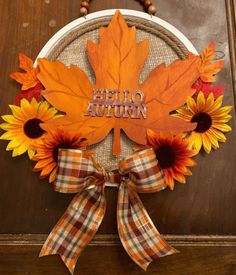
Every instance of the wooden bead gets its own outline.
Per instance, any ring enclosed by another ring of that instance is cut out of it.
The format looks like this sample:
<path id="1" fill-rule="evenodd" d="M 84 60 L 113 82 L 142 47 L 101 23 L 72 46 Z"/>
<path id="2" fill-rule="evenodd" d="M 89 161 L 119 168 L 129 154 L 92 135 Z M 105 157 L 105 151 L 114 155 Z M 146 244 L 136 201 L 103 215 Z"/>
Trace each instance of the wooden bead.
<path id="1" fill-rule="evenodd" d="M 88 11 L 85 7 L 81 7 L 80 10 L 80 15 L 83 16 L 87 15 Z"/>
<path id="2" fill-rule="evenodd" d="M 89 7 L 89 3 L 85 1 L 82 1 L 81 3 L 81 7 L 85 7 L 87 10 Z"/>
<path id="3" fill-rule="evenodd" d="M 149 0 L 145 0 L 144 2 L 144 6 L 147 8 L 152 5 L 152 2 Z"/>
<path id="4" fill-rule="evenodd" d="M 154 15 L 157 11 L 155 6 L 154 5 L 150 5 L 148 8 L 148 13 Z"/>

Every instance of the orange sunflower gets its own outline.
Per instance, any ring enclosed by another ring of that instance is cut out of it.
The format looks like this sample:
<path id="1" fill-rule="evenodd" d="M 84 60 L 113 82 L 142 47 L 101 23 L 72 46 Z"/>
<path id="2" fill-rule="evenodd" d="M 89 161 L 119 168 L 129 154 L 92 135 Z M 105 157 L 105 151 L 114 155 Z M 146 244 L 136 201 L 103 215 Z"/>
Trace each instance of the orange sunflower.
<path id="1" fill-rule="evenodd" d="M 192 172 L 186 167 L 190 166 L 195 166 L 196 162 L 190 158 L 196 154 L 195 150 L 190 150 L 188 141 L 183 141 L 182 136 L 173 136 L 172 134 L 162 133 L 156 133 L 149 129 L 147 132 L 147 137 L 148 145 L 151 145 L 155 151 L 158 162 L 165 175 L 166 183 L 172 191 L 174 188 L 174 180 L 175 180 L 183 184 L 186 182 L 185 175 L 192 175 Z"/>
<path id="2" fill-rule="evenodd" d="M 216 149 L 220 147 L 218 142 L 225 142 L 226 138 L 223 132 L 227 132 L 231 131 L 231 127 L 226 124 L 231 118 L 231 115 L 227 114 L 232 110 L 232 106 L 226 106 L 222 107 L 223 96 L 219 96 L 215 101 L 212 92 L 206 99 L 201 91 L 199 93 L 196 99 L 189 97 L 187 100 L 187 105 L 177 110 L 177 114 L 174 114 L 174 116 L 181 118 L 186 121 L 193 122 L 197 123 L 195 130 L 190 133 L 187 137 L 189 142 L 192 147 L 198 151 L 200 150 L 202 146 L 207 153 L 211 153 L 210 152 L 212 148 Z"/>
<path id="3" fill-rule="evenodd" d="M 58 157 L 58 148 L 79 149 L 83 149 L 86 145 L 85 139 L 82 138 L 80 134 L 74 134 L 65 132 L 62 128 L 59 128 L 55 131 L 49 131 L 45 136 L 41 143 L 36 145 L 35 149 L 36 149 L 37 153 L 32 159 L 37 162 L 33 170 L 34 172 L 41 171 L 40 178 L 46 178 L 49 174 L 49 182 L 52 183 L 55 179 L 58 167 L 57 163 Z"/>

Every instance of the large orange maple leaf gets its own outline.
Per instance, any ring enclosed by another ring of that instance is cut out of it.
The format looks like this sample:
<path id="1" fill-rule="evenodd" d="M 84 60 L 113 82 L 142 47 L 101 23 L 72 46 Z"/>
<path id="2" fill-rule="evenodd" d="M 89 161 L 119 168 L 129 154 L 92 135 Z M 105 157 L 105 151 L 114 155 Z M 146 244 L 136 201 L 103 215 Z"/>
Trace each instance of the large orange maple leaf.
<path id="1" fill-rule="evenodd" d="M 40 70 L 38 77 L 46 89 L 42 94 L 53 106 L 66 113 L 64 117 L 58 118 L 57 125 L 62 125 L 69 130 L 78 130 L 85 134 L 89 144 L 94 144 L 99 142 L 105 138 L 113 128 L 114 130 L 113 155 L 118 155 L 120 152 L 120 131 L 123 130 L 130 139 L 139 144 L 146 144 L 146 133 L 147 129 L 151 129 L 155 131 L 166 131 L 176 135 L 181 132 L 193 130 L 196 124 L 186 122 L 170 115 L 169 113 L 185 103 L 187 97 L 193 95 L 195 91 L 191 88 L 193 83 L 199 78 L 199 73 L 200 57 L 192 55 L 186 60 L 178 60 L 174 62 L 168 67 L 163 64 L 157 66 L 143 83 L 139 83 L 139 77 L 148 54 L 148 39 L 136 44 L 136 31 L 135 27 L 128 27 L 124 19 L 118 10 L 107 28 L 100 28 L 99 36 L 100 40 L 98 44 L 88 41 L 87 46 L 87 50 L 89 61 L 95 73 L 96 79 L 96 83 L 91 83 L 86 75 L 81 69 L 76 66 L 72 65 L 68 68 L 59 61 L 53 62 L 46 59 L 39 59 L 38 63 Z M 145 96 L 145 103 L 147 107 L 147 118 L 128 118 L 84 116 L 90 100 L 93 98 L 93 89 L 105 89 L 103 88 L 122 91 L 128 90 L 132 93 L 138 90 L 142 91 Z"/>

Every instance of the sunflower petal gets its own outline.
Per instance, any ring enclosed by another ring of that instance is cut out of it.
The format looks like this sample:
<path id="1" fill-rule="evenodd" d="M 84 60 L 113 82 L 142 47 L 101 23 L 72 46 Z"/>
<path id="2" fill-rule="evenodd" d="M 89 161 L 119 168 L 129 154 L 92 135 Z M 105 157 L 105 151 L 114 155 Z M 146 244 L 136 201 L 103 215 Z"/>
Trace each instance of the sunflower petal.
<path id="1" fill-rule="evenodd" d="M 203 93 L 201 92 L 199 92 L 197 98 L 197 107 L 198 111 L 202 111 L 204 109 L 206 101 Z"/>
<path id="2" fill-rule="evenodd" d="M 171 190 L 174 190 L 174 182 L 173 177 L 171 177 L 169 173 L 167 172 L 169 171 L 164 171 L 166 184 L 168 185 Z"/>
<path id="3" fill-rule="evenodd" d="M 155 148 L 157 145 L 157 139 L 158 141 L 157 135 L 153 130 L 149 129 L 147 131 L 147 140 L 148 144 Z"/>
<path id="4" fill-rule="evenodd" d="M 176 178 L 174 179 L 183 184 L 187 183 L 186 182 L 186 180 L 184 176 L 184 175 L 179 174 L 175 174 L 174 178 Z"/>
<path id="5" fill-rule="evenodd" d="M 197 106 L 195 101 L 192 97 L 188 97 L 187 100 L 187 106 L 190 111 L 194 114 L 197 112 Z"/>
<path id="6" fill-rule="evenodd" d="M 207 131 L 209 132 L 204 133 L 206 134 L 214 149 L 218 149 L 219 148 L 219 144 L 216 137 L 215 136 L 210 133 L 212 132 Z"/>
<path id="7" fill-rule="evenodd" d="M 36 152 L 36 151 L 30 148 L 29 148 L 27 152 L 28 152 L 29 159 L 32 159 Z"/>
<path id="8" fill-rule="evenodd" d="M 23 123 L 17 119 L 12 115 L 3 115 L 2 118 L 3 120 L 11 124 L 13 124 L 18 125 Z"/>
<path id="9" fill-rule="evenodd" d="M 233 129 L 228 125 L 223 123 L 213 123 L 213 125 L 212 125 L 214 128 L 219 130 L 223 132 L 229 132 Z"/>
<path id="10" fill-rule="evenodd" d="M 19 129 L 19 126 L 17 125 L 15 125 L 7 123 L 2 123 L 1 125 L 0 123 L 0 128 L 6 131 L 10 130 Z"/>
<path id="11" fill-rule="evenodd" d="M 203 111 L 207 113 L 214 105 L 215 101 L 214 102 L 214 97 L 213 93 L 210 93 L 206 100 L 206 103 L 204 107 Z"/>
<path id="12" fill-rule="evenodd" d="M 56 167 L 56 163 L 54 162 L 52 163 L 47 166 L 43 168 L 40 174 L 40 178 L 43 178 L 49 175 L 54 168 Z"/>
<path id="13" fill-rule="evenodd" d="M 215 100 L 214 106 L 212 106 L 212 108 L 207 112 L 210 114 L 214 113 L 215 111 L 221 107 L 223 100 L 223 95 L 219 97 Z"/>
<path id="14" fill-rule="evenodd" d="M 5 140 L 10 140 L 16 136 L 17 135 L 13 132 L 8 131 L 4 133 L 0 136 L 0 139 Z"/>
<path id="15" fill-rule="evenodd" d="M 182 164 L 185 166 L 196 166 L 196 163 L 193 159 L 189 158 L 184 159 L 186 160 L 182 160 Z"/>
<path id="16" fill-rule="evenodd" d="M 20 107 L 23 109 L 26 108 L 26 109 L 30 106 L 30 102 L 24 98 L 23 98 L 20 103 Z"/>
<path id="17" fill-rule="evenodd" d="M 199 152 L 202 146 L 202 141 L 201 134 L 194 132 L 193 132 L 190 138 L 191 139 L 191 143 L 194 149 L 198 152 Z"/>
<path id="18" fill-rule="evenodd" d="M 226 140 L 226 138 L 224 134 L 218 130 L 213 128 L 209 129 L 209 130 L 212 134 L 213 135 L 217 138 L 217 140 L 221 142 L 225 142 Z"/>
<path id="19" fill-rule="evenodd" d="M 11 140 L 8 144 L 6 148 L 7 151 L 12 150 L 15 148 L 16 148 L 22 145 L 23 143 L 24 145 L 24 140 L 23 140 L 19 138 L 15 138 Z"/>
<path id="20" fill-rule="evenodd" d="M 12 152 L 12 157 L 15 157 L 21 154 L 18 153 L 18 147 L 17 147 L 13 149 Z"/>
<path id="21" fill-rule="evenodd" d="M 27 118 L 27 116 L 23 111 L 22 113 L 22 109 L 18 106 L 14 105 L 9 105 L 10 108 L 13 114 L 13 116 L 20 120 L 23 120 Z"/>
<path id="22" fill-rule="evenodd" d="M 202 142 L 204 150 L 209 154 L 211 151 L 211 146 L 212 148 L 211 143 L 210 141 L 205 133 L 203 133 L 202 135 L 201 133 Z"/>
<path id="23" fill-rule="evenodd" d="M 213 121 L 215 121 L 219 123 L 225 123 L 229 121 L 232 117 L 231 115 L 218 115 L 220 116 L 215 115 L 211 115 Z"/>
<path id="24" fill-rule="evenodd" d="M 55 181 L 57 173 L 58 168 L 56 166 L 50 174 L 49 179 L 49 183 L 53 183 Z"/>
<path id="25" fill-rule="evenodd" d="M 192 171 L 190 169 L 186 168 L 184 172 L 182 173 L 187 176 L 191 176 L 192 175 Z"/>
<path id="26" fill-rule="evenodd" d="M 191 121 L 193 114 L 186 109 L 185 108 L 181 108 L 177 110 L 176 110 L 178 114 L 176 114 L 177 117 L 181 116 L 181 118 L 188 120 L 186 121 Z"/>
<path id="27" fill-rule="evenodd" d="M 49 165 L 54 162 L 55 163 L 52 157 L 51 156 L 49 157 L 38 161 L 33 170 L 36 171 L 38 171 Z"/>
<path id="28" fill-rule="evenodd" d="M 23 144 L 13 150 L 12 156 L 14 157 L 20 155 L 24 154 L 27 150 L 28 149 L 27 145 Z"/>
<path id="29" fill-rule="evenodd" d="M 233 107 L 231 106 L 226 106 L 219 108 L 213 112 L 212 113 L 212 109 L 210 113 L 213 115 L 213 114 L 216 115 L 214 114 L 219 115 L 226 115 L 231 111 Z"/>

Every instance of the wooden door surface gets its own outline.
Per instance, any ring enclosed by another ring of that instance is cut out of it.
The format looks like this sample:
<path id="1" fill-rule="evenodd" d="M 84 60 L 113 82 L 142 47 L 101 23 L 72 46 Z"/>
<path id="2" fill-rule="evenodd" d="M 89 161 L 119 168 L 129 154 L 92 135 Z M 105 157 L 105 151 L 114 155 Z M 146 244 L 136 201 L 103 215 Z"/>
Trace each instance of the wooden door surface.
<path id="1" fill-rule="evenodd" d="M 167 189 L 159 193 L 142 195 L 141 198 L 147 210 L 158 229 L 181 253 L 162 258 L 151 264 L 146 274 L 176 274 L 180 275 L 199 274 L 236 274 L 236 146 L 235 123 L 236 62 L 235 57 L 235 0 L 152 0 L 158 10 L 158 16 L 174 25 L 185 34 L 199 51 L 206 47 L 210 41 L 215 41 L 217 49 L 225 54 L 225 67 L 219 75 L 218 82 L 225 86 L 225 104 L 234 105 L 231 123 L 233 130 L 227 136 L 228 141 L 210 155 L 202 154 L 197 156 L 198 165 L 193 169 L 193 174 L 186 185 L 176 185 L 174 192 Z M 34 274 L 56 275 L 69 274 L 66 268 L 57 256 L 38 258 L 38 254 L 46 237 L 67 207 L 73 196 L 56 193 L 47 181 L 39 181 L 37 173 L 32 173 L 33 163 L 25 157 L 12 158 L 10 153 L 5 151 L 6 142 L 0 141 L 0 274 Z M 19 86 L 8 78 L 10 73 L 18 70 L 18 53 L 23 52 L 34 59 L 48 39 L 62 27 L 79 16 L 80 0 L 0 0 L 0 115 L 8 113 L 8 105 L 13 102 Z M 145 274 L 142 270 L 134 264 L 122 247 L 117 236 L 115 213 L 116 209 L 117 191 L 108 188 L 106 192 L 107 202 L 107 213 L 96 237 L 79 258 L 75 274 Z M 139 2 L 132 0 L 91 0 L 91 12 L 113 8 L 125 8 L 137 10 L 144 10 Z"/>

